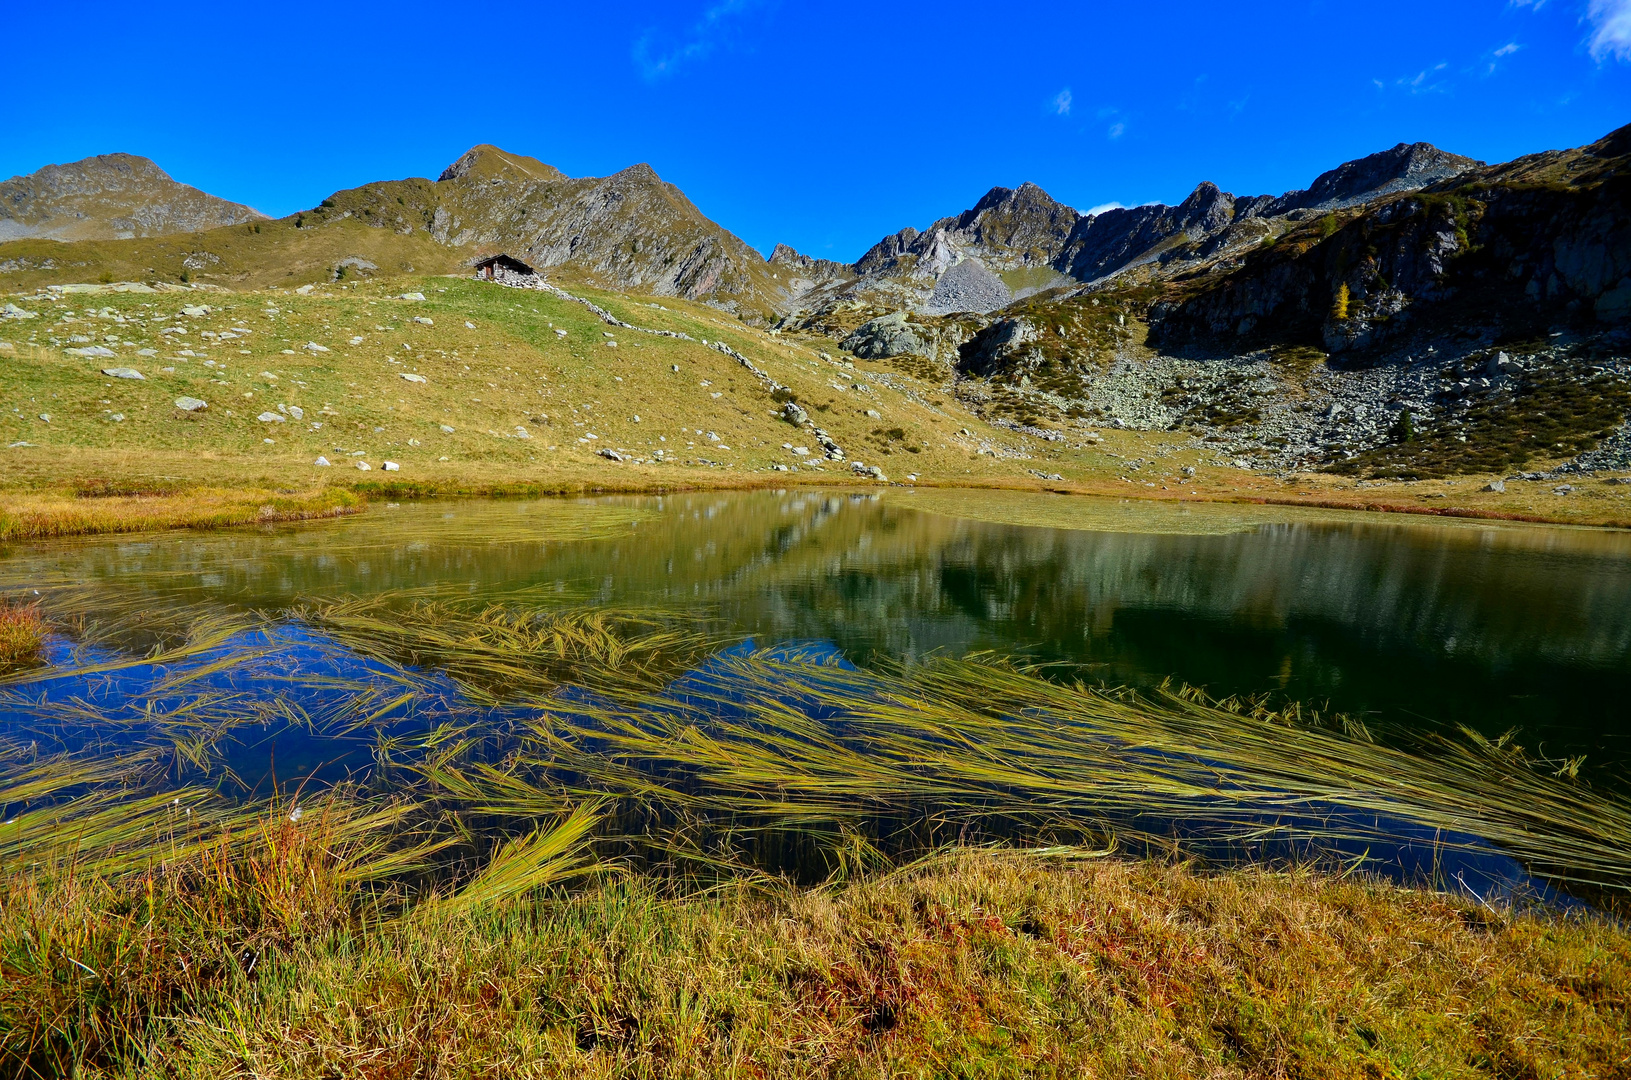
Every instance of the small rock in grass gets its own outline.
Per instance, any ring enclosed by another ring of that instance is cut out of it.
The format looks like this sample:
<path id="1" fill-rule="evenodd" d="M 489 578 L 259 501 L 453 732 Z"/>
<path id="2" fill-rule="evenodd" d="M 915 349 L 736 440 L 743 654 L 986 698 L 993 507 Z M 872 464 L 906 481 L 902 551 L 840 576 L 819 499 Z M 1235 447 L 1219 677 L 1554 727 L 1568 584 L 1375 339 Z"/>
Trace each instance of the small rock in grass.
<path id="1" fill-rule="evenodd" d="M 128 367 L 114 367 L 101 370 L 103 374 L 115 378 L 138 380 L 144 380 L 144 376 L 136 369 Z"/>
<path id="2" fill-rule="evenodd" d="M 326 457 L 320 455 L 314 462 L 314 466 L 325 467 L 330 467 L 331 464 Z"/>
<path id="3" fill-rule="evenodd" d="M 348 340 L 348 344 L 354 346 L 360 345 L 364 342 L 365 338 L 359 335 L 358 336 L 354 336 Z"/>
<path id="4" fill-rule="evenodd" d="M 102 346 L 93 346 L 81 348 L 72 348 L 64 350 L 66 354 L 88 358 L 107 358 L 117 356 L 115 352 Z"/>
<path id="5" fill-rule="evenodd" d="M 388 460 L 383 462 L 383 467 L 384 471 L 400 471 L 400 467 L 398 463 Z"/>
<path id="6" fill-rule="evenodd" d="M 267 411 L 260 414 L 257 419 L 262 422 L 272 422 L 281 423 L 285 422 L 285 417 L 277 412 Z"/>
<path id="7" fill-rule="evenodd" d="M 1484 492 L 1495 493 L 1505 493 L 1505 481 L 1497 480 L 1485 485 L 1481 490 Z"/>
<path id="8" fill-rule="evenodd" d="M 184 396 L 175 400 L 174 404 L 177 409 L 187 412 L 195 412 L 207 409 L 207 404 L 204 400 L 193 397 Z"/>
<path id="9" fill-rule="evenodd" d="M 596 452 L 601 456 L 610 460 L 618 462 L 624 461 L 624 457 L 615 450 L 608 448 L 602 448 Z"/>
<path id="10" fill-rule="evenodd" d="M 115 422 L 122 422 L 125 418 L 124 414 L 120 413 L 112 413 L 109 419 Z"/>
<path id="11" fill-rule="evenodd" d="M 203 317 L 211 314 L 212 308 L 206 305 L 198 305 L 196 306 L 187 306 L 183 307 L 181 314 L 191 317 Z"/>
<path id="12" fill-rule="evenodd" d="M 297 406 L 288 406 L 288 414 L 296 420 L 303 420 L 304 416 L 303 408 Z"/>
<path id="13" fill-rule="evenodd" d="M 302 347 L 306 350 L 314 354 L 327 353 L 332 350 L 315 342 L 308 342 Z"/>
<path id="14" fill-rule="evenodd" d="M 446 424 L 440 425 L 440 429 L 443 433 L 450 434 L 455 433 L 455 428 Z"/>
<path id="15" fill-rule="evenodd" d="M 359 460 L 354 464 L 359 471 L 370 471 L 371 467 L 367 462 Z"/>
<path id="16" fill-rule="evenodd" d="M 428 326 L 433 326 L 434 324 L 433 319 L 427 317 L 415 316 L 412 321 L 417 324 Z"/>
<path id="17" fill-rule="evenodd" d="M 413 301 L 423 301 L 426 299 L 423 293 L 419 292 L 410 292 L 399 295 L 398 299 Z"/>
<path id="18" fill-rule="evenodd" d="M 467 320 L 464 324 L 465 328 L 470 329 L 476 329 L 475 324 Z"/>
<path id="19" fill-rule="evenodd" d="M 400 376 L 403 380 L 420 384 L 426 383 L 427 379 L 423 376 L 415 373 L 401 373 Z"/>

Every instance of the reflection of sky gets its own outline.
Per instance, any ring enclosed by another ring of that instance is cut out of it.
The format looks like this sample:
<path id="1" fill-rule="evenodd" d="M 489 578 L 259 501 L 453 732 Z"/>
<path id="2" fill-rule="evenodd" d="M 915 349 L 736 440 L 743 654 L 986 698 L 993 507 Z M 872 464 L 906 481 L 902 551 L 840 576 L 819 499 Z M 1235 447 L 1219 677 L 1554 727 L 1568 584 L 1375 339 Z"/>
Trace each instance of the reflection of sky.
<path id="1" fill-rule="evenodd" d="M 173 600 L 279 608 L 310 597 L 416 589 L 533 603 L 651 603 L 707 610 L 742 632 L 770 639 L 832 639 L 856 656 L 875 649 L 899 657 L 991 647 L 1088 664 L 1095 678 L 1146 685 L 1169 675 L 1223 693 L 1273 692 L 1401 722 L 1468 723 L 1493 733 L 1516 727 L 1548 750 L 1630 762 L 1624 701 L 1631 686 L 1631 537 L 1599 531 L 1356 521 L 1266 513 L 1256 529 L 1202 535 L 1090 532 L 990 524 L 919 512 L 888 500 L 817 492 L 694 495 L 567 502 L 414 504 L 349 520 L 270 530 L 71 542 L 19 551 L 3 564 L 7 580 L 99 581 Z M 600 514 L 600 541 L 566 542 L 573 506 Z M 619 514 L 638 511 L 641 521 L 609 527 Z"/>
<path id="2" fill-rule="evenodd" d="M 267 794 L 272 779 L 289 792 L 346 778 L 367 782 L 374 773 L 377 738 L 393 739 L 398 763 L 418 757 L 436 742 L 426 736 L 446 723 L 496 734 L 537 716 L 541 703 L 472 702 L 448 677 L 365 658 L 296 622 L 243 631 L 174 663 L 132 661 L 106 649 L 71 649 L 58 638 L 47 659 L 76 667 L 0 691 L 0 735 L 33 739 L 41 752 L 116 753 L 216 728 L 215 754 L 207 776 L 229 794 Z M 1433 882 L 1486 897 L 1518 891 L 1557 903 L 1572 903 L 1481 838 L 1318 799 L 1288 797 L 1280 804 L 1230 797 L 1231 786 L 1217 786 L 1217 795 L 1189 799 L 1190 812 L 1179 822 L 1143 811 L 1126 793 L 1084 809 L 1099 826 L 1179 837 L 1190 853 L 1219 861 L 1339 858 L 1404 883 Z M 635 712 L 593 691 L 564 686 L 553 698 L 550 712 L 593 732 L 604 715 L 670 717 L 707 734 L 719 724 L 759 724 L 749 704 L 773 693 L 777 705 L 817 721 L 853 751 L 868 746 L 864 725 L 851 733 L 851 713 L 833 701 L 882 701 L 894 697 L 888 677 L 859 671 L 832 642 L 786 642 L 758 649 L 751 640 L 723 650 L 646 698 Z M 1062 736 L 1113 744 L 1124 758 L 1161 758 L 1161 752 L 1042 719 Z M 199 780 L 178 762 L 167 778 L 179 784 Z M 1233 839 L 1245 826 L 1258 835 L 1248 841 Z M 1084 775 L 1083 792 L 1098 787 Z M 1216 776 L 1234 775 L 1225 763 Z"/>

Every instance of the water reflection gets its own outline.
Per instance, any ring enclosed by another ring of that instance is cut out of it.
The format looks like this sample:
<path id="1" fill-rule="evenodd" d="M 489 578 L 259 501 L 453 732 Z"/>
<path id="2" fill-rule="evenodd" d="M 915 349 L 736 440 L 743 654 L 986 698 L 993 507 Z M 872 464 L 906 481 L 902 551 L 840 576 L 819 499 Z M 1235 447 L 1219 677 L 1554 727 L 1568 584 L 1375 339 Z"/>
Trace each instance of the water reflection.
<path id="1" fill-rule="evenodd" d="M 710 612 L 725 628 L 771 640 L 829 639 L 857 659 L 875 652 L 898 658 L 989 648 L 1090 665 L 1104 681 L 1148 685 L 1170 676 L 1223 693 L 1274 693 L 1417 726 L 1465 723 L 1492 734 L 1515 728 L 1551 754 L 1587 753 L 1601 767 L 1631 760 L 1626 699 L 1631 686 L 1631 537 L 1624 533 L 1307 514 L 1261 508 L 1165 508 L 1043 497 L 867 495 L 804 492 L 708 494 L 563 502 L 409 504 L 354 520 L 241 532 L 76 541 L 10 548 L 0 562 L 0 581 L 7 588 L 96 583 L 159 608 L 183 603 L 277 610 L 314 596 L 453 593 L 530 602 L 655 603 Z M 1070 522 L 1074 513 L 1091 528 L 1038 527 Z"/>

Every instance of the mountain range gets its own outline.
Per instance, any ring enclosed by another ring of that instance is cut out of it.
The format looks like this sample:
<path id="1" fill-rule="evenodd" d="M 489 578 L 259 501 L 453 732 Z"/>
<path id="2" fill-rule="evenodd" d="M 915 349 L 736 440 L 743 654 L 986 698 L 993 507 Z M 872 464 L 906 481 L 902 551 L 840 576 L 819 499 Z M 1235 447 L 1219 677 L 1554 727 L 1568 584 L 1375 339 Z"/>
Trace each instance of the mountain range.
<path id="1" fill-rule="evenodd" d="M 1203 181 L 1182 202 L 1078 213 L 1033 184 L 994 188 L 965 211 L 883 237 L 851 265 L 809 257 L 781 244 L 766 258 L 714 221 L 643 163 L 604 178 L 573 178 L 534 158 L 477 145 L 431 179 L 386 180 L 336 192 L 313 209 L 272 222 L 249 209 L 177 184 L 148 160 L 118 154 L 43 169 L 0 188 L 0 283 L 35 286 L 98 267 L 104 276 L 159 277 L 250 287 L 398 270 L 452 272 L 498 252 L 612 290 L 704 301 L 756 325 L 825 338 L 856 355 L 928 367 L 993 417 L 1040 431 L 1063 421 L 1194 430 L 1242 463 L 1279 467 L 1319 464 L 1426 475 L 1470 466 L 1479 439 L 1504 448 L 1479 462 L 1525 460 L 1539 451 L 1631 447 L 1618 404 L 1631 299 L 1631 126 L 1586 146 L 1491 165 L 1415 142 L 1342 164 L 1286 194 L 1236 196 Z M 1568 388 L 1583 386 L 1607 409 L 1568 405 Z"/>

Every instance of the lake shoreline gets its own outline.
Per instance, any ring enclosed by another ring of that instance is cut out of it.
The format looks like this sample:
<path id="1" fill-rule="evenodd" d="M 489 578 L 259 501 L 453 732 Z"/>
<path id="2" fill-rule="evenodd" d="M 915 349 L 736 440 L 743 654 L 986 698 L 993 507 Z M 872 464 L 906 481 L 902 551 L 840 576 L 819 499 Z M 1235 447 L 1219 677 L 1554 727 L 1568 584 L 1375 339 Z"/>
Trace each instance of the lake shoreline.
<path id="1" fill-rule="evenodd" d="M 1631 530 L 1631 518 L 1606 513 L 1585 517 L 1463 506 L 1382 501 L 1370 494 L 1353 499 L 1331 498 L 1329 493 L 1303 498 L 1239 492 L 1146 492 L 1101 484 L 1000 482 L 887 484 L 854 479 L 778 475 L 769 477 L 696 477 L 677 482 L 651 476 L 608 479 L 567 476 L 559 479 L 482 483 L 370 480 L 303 488 L 226 488 L 201 484 L 132 481 L 78 480 L 69 486 L 0 491 L 0 543 L 177 529 L 213 530 L 320 520 L 366 512 L 372 505 L 391 501 L 444 498 L 520 499 L 617 495 L 667 495 L 713 491 L 806 490 L 927 490 L 1045 494 L 1161 504 L 1251 505 L 1462 520 Z"/>

